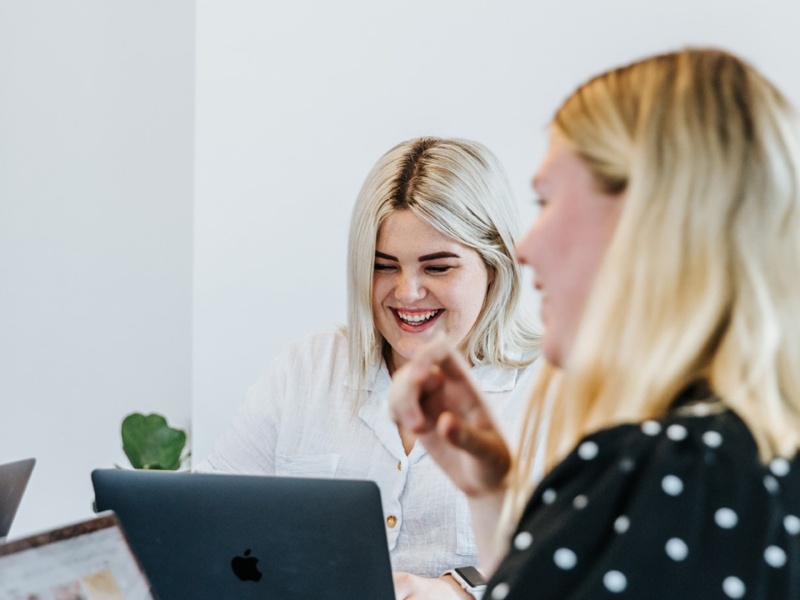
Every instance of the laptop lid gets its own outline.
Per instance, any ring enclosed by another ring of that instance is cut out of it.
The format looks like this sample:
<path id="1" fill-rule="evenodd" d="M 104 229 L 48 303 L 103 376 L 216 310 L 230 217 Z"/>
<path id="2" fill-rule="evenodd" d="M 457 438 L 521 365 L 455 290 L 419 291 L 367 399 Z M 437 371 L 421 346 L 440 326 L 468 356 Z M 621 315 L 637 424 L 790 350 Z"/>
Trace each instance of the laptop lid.
<path id="1" fill-rule="evenodd" d="M 92 475 L 98 509 L 113 509 L 121 521 L 157 595 L 170 600 L 210 598 L 217 600 L 311 600 L 351 598 L 377 600 L 395 600 L 379 491 L 375 482 L 362 481 L 120 470 L 95 470 Z"/>
<path id="2" fill-rule="evenodd" d="M 69 599 L 92 600 L 154 600 L 148 581 L 130 548 L 119 522 L 114 513 L 104 513 L 93 518 L 41 533 L 0 544 L 0 598 L 12 600 L 54 600 Z"/>
<path id="3" fill-rule="evenodd" d="M 4 539 L 8 534 L 35 464 L 35 458 L 26 459 L 0 465 L 0 542 Z"/>

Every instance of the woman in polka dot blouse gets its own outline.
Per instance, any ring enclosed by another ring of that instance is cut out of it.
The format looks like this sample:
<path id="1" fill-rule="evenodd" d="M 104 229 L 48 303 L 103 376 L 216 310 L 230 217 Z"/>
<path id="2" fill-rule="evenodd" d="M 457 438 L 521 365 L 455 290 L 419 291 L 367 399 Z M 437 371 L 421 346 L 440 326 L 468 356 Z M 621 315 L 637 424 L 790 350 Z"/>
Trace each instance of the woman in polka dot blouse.
<path id="1" fill-rule="evenodd" d="M 800 436 L 800 118 L 781 93 L 748 64 L 723 50 L 690 49 L 645 59 L 599 75 L 576 89 L 554 116 L 549 149 L 533 181 L 542 212 L 516 250 L 521 261 L 534 269 L 545 329 L 543 351 L 548 363 L 534 385 L 522 443 L 513 460 L 466 372 L 463 359 L 442 342 L 429 345 L 395 376 L 390 401 L 394 418 L 420 438 L 445 471 L 468 496 L 483 563 L 494 572 L 485 599 L 800 599 L 800 463 L 795 459 Z M 530 472 L 542 438 L 533 434 L 548 415 L 551 423 L 544 450 L 548 476 L 533 490 Z"/>

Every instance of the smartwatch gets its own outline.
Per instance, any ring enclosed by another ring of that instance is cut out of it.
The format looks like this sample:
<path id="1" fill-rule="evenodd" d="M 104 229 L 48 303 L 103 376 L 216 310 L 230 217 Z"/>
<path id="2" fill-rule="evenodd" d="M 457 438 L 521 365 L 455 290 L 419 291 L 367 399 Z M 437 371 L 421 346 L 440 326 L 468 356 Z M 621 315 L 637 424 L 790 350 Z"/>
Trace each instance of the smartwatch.
<path id="1" fill-rule="evenodd" d="M 485 591 L 487 582 L 483 575 L 474 567 L 470 566 L 466 566 L 449 570 L 443 575 L 450 575 L 464 590 L 470 594 L 477 600 L 481 600 Z"/>

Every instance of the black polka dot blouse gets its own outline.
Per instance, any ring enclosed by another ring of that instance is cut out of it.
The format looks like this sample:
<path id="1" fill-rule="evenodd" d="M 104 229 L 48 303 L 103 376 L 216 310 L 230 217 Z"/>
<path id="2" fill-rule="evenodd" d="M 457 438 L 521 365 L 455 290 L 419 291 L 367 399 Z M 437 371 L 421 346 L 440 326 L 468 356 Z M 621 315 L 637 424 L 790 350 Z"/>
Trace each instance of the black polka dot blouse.
<path id="1" fill-rule="evenodd" d="M 664 419 L 606 429 L 583 439 L 569 456 L 541 482 L 530 501 L 510 542 L 509 552 L 490 582 L 483 600 L 674 599 L 679 600 L 800 599 L 800 461 L 777 458 L 767 465 L 760 463 L 755 442 L 743 422 L 719 402 L 697 400 L 691 391 Z"/>

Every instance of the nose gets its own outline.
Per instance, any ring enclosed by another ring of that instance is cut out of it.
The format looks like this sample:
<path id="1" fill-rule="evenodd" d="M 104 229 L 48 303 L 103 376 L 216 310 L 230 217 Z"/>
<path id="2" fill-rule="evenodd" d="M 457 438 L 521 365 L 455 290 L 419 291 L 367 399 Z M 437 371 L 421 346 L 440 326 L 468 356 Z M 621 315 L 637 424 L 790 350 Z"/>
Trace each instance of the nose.
<path id="1" fill-rule="evenodd" d="M 416 275 L 411 273 L 400 273 L 397 277 L 397 281 L 395 291 L 396 298 L 403 304 L 410 304 L 426 297 L 427 291 L 424 285 Z"/>
<path id="2" fill-rule="evenodd" d="M 515 247 L 515 251 L 517 259 L 520 263 L 529 267 L 533 267 L 536 253 L 536 245 L 537 240 L 536 227 L 537 222 L 534 221 L 522 238 L 518 242 Z"/>

